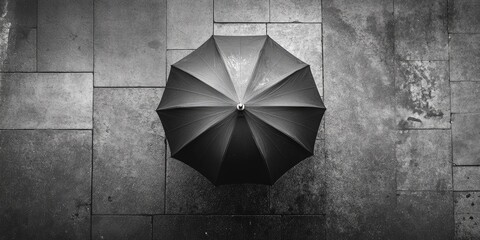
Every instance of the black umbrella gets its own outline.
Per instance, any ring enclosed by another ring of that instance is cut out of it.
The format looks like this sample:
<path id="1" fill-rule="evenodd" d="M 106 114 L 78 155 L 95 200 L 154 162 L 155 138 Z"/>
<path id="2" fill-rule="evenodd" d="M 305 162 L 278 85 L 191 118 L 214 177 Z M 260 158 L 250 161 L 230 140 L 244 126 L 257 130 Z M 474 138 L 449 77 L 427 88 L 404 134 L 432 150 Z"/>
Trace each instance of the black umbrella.
<path id="1" fill-rule="evenodd" d="M 201 173 L 216 185 L 236 183 L 249 183 L 272 184 L 287 171 L 299 162 L 313 154 L 316 135 L 323 115 L 326 109 L 320 97 L 309 66 L 292 55 L 267 36 L 212 36 L 209 40 L 185 58 L 172 65 L 167 84 L 157 112 L 162 122 L 170 148 L 173 157 L 187 164 Z"/>

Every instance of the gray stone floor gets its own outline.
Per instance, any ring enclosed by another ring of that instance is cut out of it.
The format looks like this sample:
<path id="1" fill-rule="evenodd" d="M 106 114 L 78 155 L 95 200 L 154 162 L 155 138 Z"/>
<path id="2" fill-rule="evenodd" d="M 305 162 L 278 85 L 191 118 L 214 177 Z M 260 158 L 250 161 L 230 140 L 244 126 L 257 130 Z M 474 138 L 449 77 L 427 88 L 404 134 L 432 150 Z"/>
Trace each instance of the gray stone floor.
<path id="1" fill-rule="evenodd" d="M 476 0 L 374 0 L 356 1 L 334 0 L 0 0 L 0 239 L 324 239 L 480 239 L 480 2 Z M 309 64 L 328 110 L 317 138 L 316 154 L 286 173 L 274 186 L 238 185 L 215 187 L 199 173 L 170 157 L 162 126 L 154 111 L 162 95 L 170 65 L 202 44 L 211 34 L 228 35 L 268 35 L 292 53 Z"/>

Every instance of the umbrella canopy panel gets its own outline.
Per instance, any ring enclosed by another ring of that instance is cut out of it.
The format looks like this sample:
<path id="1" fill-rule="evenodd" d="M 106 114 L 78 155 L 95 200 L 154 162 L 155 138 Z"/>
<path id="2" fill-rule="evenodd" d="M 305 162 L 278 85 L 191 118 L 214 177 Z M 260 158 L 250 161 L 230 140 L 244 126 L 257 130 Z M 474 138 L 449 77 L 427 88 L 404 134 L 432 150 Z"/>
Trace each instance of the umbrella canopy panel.
<path id="1" fill-rule="evenodd" d="M 157 112 L 162 122 L 173 157 L 187 164 L 201 173 L 216 185 L 222 184 L 247 183 L 272 184 L 286 172 L 300 161 L 313 154 L 316 135 L 322 118 L 326 109 L 320 97 L 309 66 L 295 57 L 267 36 L 212 36 L 209 40 L 189 55 L 172 66 L 165 90 Z"/>

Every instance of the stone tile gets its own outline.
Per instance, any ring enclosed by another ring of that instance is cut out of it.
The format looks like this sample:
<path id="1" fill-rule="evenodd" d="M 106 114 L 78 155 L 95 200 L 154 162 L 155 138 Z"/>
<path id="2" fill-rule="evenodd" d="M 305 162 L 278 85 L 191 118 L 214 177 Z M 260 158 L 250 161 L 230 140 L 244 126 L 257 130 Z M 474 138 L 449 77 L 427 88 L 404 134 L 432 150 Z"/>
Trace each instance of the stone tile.
<path id="1" fill-rule="evenodd" d="M 450 128 L 450 85 L 448 77 L 448 61 L 397 61 L 395 82 L 396 86 L 396 121 L 399 129 L 436 128 Z"/>
<path id="2" fill-rule="evenodd" d="M 36 44 L 37 38 L 36 33 L 36 29 L 28 28 L 19 28 L 10 28 L 8 35 L 8 40 L 6 48 L 0 55 L 0 70 L 4 72 L 36 72 Z"/>
<path id="3" fill-rule="evenodd" d="M 208 239 L 209 233 L 207 227 L 207 216 L 183 215 L 159 215 L 153 217 L 153 229 L 154 231 L 153 236 L 155 240 L 191 240 Z"/>
<path id="4" fill-rule="evenodd" d="M 447 21 L 447 0 L 427 0 L 423 1 L 409 0 L 395 1 L 395 42 L 396 58 L 406 60 L 448 60 L 448 44 Z"/>
<path id="5" fill-rule="evenodd" d="M 228 35 L 239 36 L 260 35 L 266 35 L 266 24 L 251 24 L 231 23 L 215 23 L 214 26 L 214 34 L 217 35 Z"/>
<path id="6" fill-rule="evenodd" d="M 37 46 L 38 50 L 37 66 L 39 71 L 56 71 L 60 72 L 81 71 L 93 71 L 93 0 L 38 0 L 38 28 L 37 32 L 38 42 Z"/>
<path id="7" fill-rule="evenodd" d="M 452 189 L 452 175 L 451 152 L 451 139 L 450 130 L 412 130 L 408 131 L 400 131 L 398 134 L 398 140 L 396 146 L 396 158 L 398 162 L 397 173 L 397 190 L 435 190 L 439 191 Z"/>
<path id="8" fill-rule="evenodd" d="M 281 221 L 281 216 L 270 216 L 212 216 L 208 217 L 207 224 L 208 231 L 207 231 L 209 238 L 216 239 L 242 240 L 247 239 L 269 240 L 280 239 L 281 235 L 281 231 L 280 227 Z"/>
<path id="9" fill-rule="evenodd" d="M 452 122 L 453 159 L 453 163 L 457 165 L 480 165 L 480 145 L 478 144 L 480 141 L 480 114 L 454 114 Z"/>
<path id="10" fill-rule="evenodd" d="M 480 192 L 455 192 L 454 194 L 455 214 L 461 214 L 476 213 L 480 214 Z"/>
<path id="11" fill-rule="evenodd" d="M 105 0 L 96 0 L 95 5 L 95 86 L 165 86 L 165 68 L 158 66 L 165 66 L 166 36 L 166 0 L 142 0 L 138 1 L 122 0 L 107 1 Z"/>
<path id="12" fill-rule="evenodd" d="M 448 191 L 443 191 L 441 192 L 401 192 L 397 194 L 397 211 L 398 217 L 397 222 L 398 224 L 394 230 L 396 234 L 397 239 L 413 239 L 424 240 L 422 239 L 448 240 L 453 239 L 454 231 L 454 222 L 452 192 Z"/>
<path id="13" fill-rule="evenodd" d="M 291 214 L 320 214 L 325 213 L 326 197 L 325 168 L 325 145 L 323 140 L 318 140 L 315 145 L 315 156 L 309 158 L 297 164 L 294 168 L 290 170 L 277 181 L 270 190 L 271 206 L 270 213 Z"/>
<path id="14" fill-rule="evenodd" d="M 134 89 L 122 88 L 103 88 L 94 90 L 95 105 L 94 120 L 94 134 L 93 145 L 94 149 L 93 196 L 93 212 L 97 214 L 158 214 L 164 212 L 165 160 L 165 145 L 163 128 L 155 110 L 162 96 L 163 89 L 139 88 Z"/>
<path id="15" fill-rule="evenodd" d="M 328 239 L 391 239 L 390 220 L 395 204 L 395 156 L 394 113 L 395 93 L 393 55 L 393 1 L 370 0 L 366 1 L 350 1 L 322 0 L 324 27 L 323 43 L 324 47 L 325 104 L 327 108 L 325 121 L 326 131 L 326 150 L 327 198 L 326 213 L 328 217 L 327 235 Z"/>
<path id="16" fill-rule="evenodd" d="M 270 21 L 273 22 L 321 22 L 322 20 L 321 11 L 322 13 L 321 4 L 321 0 L 270 0 Z"/>
<path id="17" fill-rule="evenodd" d="M 450 81 L 480 81 L 480 69 L 478 66 L 480 63 L 480 34 L 450 34 L 450 62 Z"/>
<path id="18" fill-rule="evenodd" d="M 189 54 L 193 52 L 193 50 L 168 50 L 167 53 L 166 65 L 167 69 L 166 71 L 167 77 L 167 81 L 170 72 L 171 66 L 172 65 L 178 61 L 185 57 Z"/>
<path id="19" fill-rule="evenodd" d="M 167 9 L 167 49 L 196 49 L 207 40 L 213 34 L 213 0 L 168 0 Z"/>
<path id="20" fill-rule="evenodd" d="M 214 18 L 215 22 L 269 22 L 269 0 L 223 0 L 221 1 L 214 1 Z"/>
<path id="21" fill-rule="evenodd" d="M 449 2 L 449 6 L 448 8 L 449 12 L 449 33 L 480 33 L 480 3 L 476 0 L 453 0 Z"/>
<path id="22" fill-rule="evenodd" d="M 321 96 L 323 96 L 322 59 L 322 24 L 267 24 L 267 32 L 270 37 L 295 56 L 306 63 L 310 65 L 312 73 Z"/>
<path id="23" fill-rule="evenodd" d="M 10 27 L 17 28 L 15 27 L 32 28 L 37 28 L 37 0 L 17 0 L 13 1 L 9 0 L 0 0 L 0 11 L 3 17 L 2 22 L 6 21 L 10 23 Z"/>
<path id="24" fill-rule="evenodd" d="M 479 190 L 480 182 L 480 167 L 476 166 L 474 167 L 453 167 L 453 174 L 454 190 L 457 191 L 462 191 Z"/>
<path id="25" fill-rule="evenodd" d="M 451 113 L 480 113 L 480 82 L 451 82 Z"/>
<path id="26" fill-rule="evenodd" d="M 0 131 L 0 187 L 2 193 L 0 199 L 0 235 L 2 239 L 89 239 L 90 231 L 90 221 L 91 151 L 91 131 L 24 130 L 20 131 Z"/>
<path id="27" fill-rule="evenodd" d="M 265 185 L 248 184 L 228 185 L 223 185 L 215 187 L 209 180 L 192 168 L 182 162 L 172 158 L 167 158 L 167 178 L 166 201 L 166 213 L 171 214 L 263 214 L 268 213 L 269 199 L 269 188 Z M 170 151 L 167 155 L 170 156 Z"/>
<path id="28" fill-rule="evenodd" d="M 476 213 L 477 214 L 456 214 L 455 217 L 455 240 L 469 240 L 480 239 L 480 214 Z"/>
<path id="29" fill-rule="evenodd" d="M 287 215 L 282 217 L 282 240 L 294 240 L 298 239 L 309 240 L 314 240 L 326 239 L 326 230 L 325 223 L 326 225 L 325 217 L 320 215 L 316 216 L 291 216 Z"/>
<path id="30" fill-rule="evenodd" d="M 92 74 L 82 73 L 63 73 L 59 74 L 47 73 L 4 73 L 0 75 L 0 129 L 7 129 L 83 129 L 92 128 L 92 85 L 93 78 Z"/>
<path id="31" fill-rule="evenodd" d="M 128 240 L 145 240 L 152 239 L 152 233 L 151 216 L 100 216 L 96 215 L 98 216 L 93 216 L 92 227 L 92 239 L 97 239 L 101 240 L 105 239 Z"/>

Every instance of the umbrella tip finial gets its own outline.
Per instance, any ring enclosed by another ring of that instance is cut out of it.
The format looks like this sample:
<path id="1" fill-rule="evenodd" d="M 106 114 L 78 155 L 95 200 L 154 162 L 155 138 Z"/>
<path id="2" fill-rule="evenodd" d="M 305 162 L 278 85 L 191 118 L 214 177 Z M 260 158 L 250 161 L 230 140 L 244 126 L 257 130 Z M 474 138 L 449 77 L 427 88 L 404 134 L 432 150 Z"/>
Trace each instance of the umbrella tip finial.
<path id="1" fill-rule="evenodd" d="M 236 108 L 237 108 L 238 111 L 243 111 L 245 109 L 245 105 L 242 103 L 238 103 Z"/>

